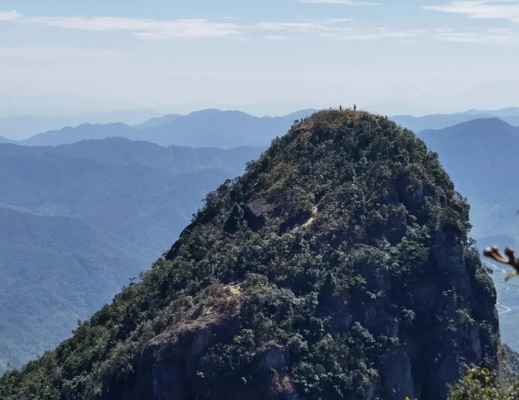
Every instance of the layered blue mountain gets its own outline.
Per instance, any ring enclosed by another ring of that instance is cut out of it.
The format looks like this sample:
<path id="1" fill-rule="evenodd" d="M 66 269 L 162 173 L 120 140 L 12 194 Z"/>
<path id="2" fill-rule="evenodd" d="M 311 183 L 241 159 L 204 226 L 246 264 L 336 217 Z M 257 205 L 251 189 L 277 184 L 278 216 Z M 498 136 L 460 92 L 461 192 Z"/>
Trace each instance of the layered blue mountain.
<path id="1" fill-rule="evenodd" d="M 418 132 L 428 129 L 442 129 L 462 123 L 477 119 L 497 117 L 510 124 L 515 126 L 519 125 L 519 108 L 510 107 L 498 110 L 477 110 L 473 109 L 458 113 L 448 114 L 434 114 L 417 117 L 409 115 L 399 115 L 391 117 L 392 120 L 406 128 Z"/>
<path id="2" fill-rule="evenodd" d="M 4 137 L 15 138 L 25 145 L 56 145 L 73 143 L 81 140 L 102 139 L 109 137 L 122 137 L 134 140 L 139 139 L 156 142 L 162 145 L 178 145 L 199 146 L 197 139 L 209 139 L 207 146 L 219 147 L 234 140 L 238 140 L 237 144 L 267 146 L 272 138 L 281 134 L 296 120 L 307 117 L 316 110 L 310 109 L 302 110 L 280 117 L 255 117 L 239 111 L 222 111 L 214 109 L 207 109 L 186 115 L 172 114 L 161 116 L 152 110 L 135 110 L 123 112 L 109 112 L 67 117 L 50 117 L 28 116 L 0 117 L 0 136 L 0 143 L 12 140 Z M 474 109 L 451 114 L 434 114 L 423 116 L 397 115 L 390 118 L 404 127 L 417 132 L 427 129 L 441 129 L 475 119 L 497 117 L 514 126 L 519 125 L 519 108 L 510 107 L 498 110 L 478 110 Z"/>
<path id="3" fill-rule="evenodd" d="M 138 124 L 134 125 L 134 128 L 141 130 L 142 130 L 161 127 L 168 124 L 169 123 L 182 116 L 181 114 L 168 114 L 168 115 L 152 118 L 140 124 Z"/>
<path id="4" fill-rule="evenodd" d="M 13 143 L 13 141 L 2 136 L 0 136 L 0 144 L 7 143 Z"/>
<path id="5" fill-rule="evenodd" d="M 55 146 L 74 143 L 85 140 L 94 139 L 102 139 L 114 137 L 120 137 L 130 139 L 136 139 L 138 135 L 135 129 L 130 126 L 123 123 L 97 124 L 92 124 L 86 123 L 75 127 L 67 127 L 57 130 L 41 133 L 24 140 L 20 141 L 20 144 L 28 146 Z"/>
<path id="6" fill-rule="evenodd" d="M 239 111 L 222 111 L 213 109 L 190 113 L 185 116 L 176 118 L 168 123 L 145 131 L 146 140 L 163 145 L 173 144 L 183 146 L 201 147 L 199 145 L 227 148 L 238 146 L 265 146 L 270 144 L 271 140 L 286 133 L 295 120 L 310 116 L 315 110 L 304 110 L 281 117 L 255 117 Z"/>
<path id="7" fill-rule="evenodd" d="M 295 120 L 299 120 L 312 114 L 314 110 L 303 110 L 280 117 L 255 117 L 239 111 L 224 111 L 209 109 L 182 116 L 176 115 L 168 115 L 158 118 L 154 118 L 136 126 L 130 126 L 124 123 L 96 124 L 85 123 L 75 127 L 67 127 L 57 130 L 40 133 L 20 142 L 20 144 L 30 146 L 54 146 L 73 143 L 84 140 L 118 137 L 134 140 L 143 140 L 164 146 L 215 147 L 228 149 L 243 146 L 268 146 L 275 137 L 283 135 L 290 127 Z"/>
<path id="8" fill-rule="evenodd" d="M 25 139 L 42 132 L 58 130 L 68 126 L 73 127 L 86 123 L 95 124 L 106 124 L 114 122 L 122 122 L 129 125 L 139 124 L 162 115 L 152 110 L 144 109 L 138 109 L 136 110 L 97 112 L 88 114 L 72 116 L 34 116 L 28 115 L 0 117 L 0 135 L 19 140 Z"/>

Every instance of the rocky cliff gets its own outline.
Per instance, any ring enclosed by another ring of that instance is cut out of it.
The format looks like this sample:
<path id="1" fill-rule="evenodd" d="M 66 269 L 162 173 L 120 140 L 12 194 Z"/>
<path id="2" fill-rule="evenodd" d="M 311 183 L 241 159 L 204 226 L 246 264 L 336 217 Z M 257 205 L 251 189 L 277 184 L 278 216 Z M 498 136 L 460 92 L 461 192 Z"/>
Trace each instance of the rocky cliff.
<path id="1" fill-rule="evenodd" d="M 414 134 L 381 117 L 362 112 L 325 110 L 295 124 L 285 136 L 274 140 L 270 148 L 237 180 L 226 182 L 207 196 L 206 203 L 170 250 L 141 276 L 142 282 L 127 287 L 89 320 L 79 325 L 72 338 L 21 370 L 8 373 L 0 379 L 1 399 L 189 400 L 258 399 L 308 400 L 313 399 L 406 399 L 436 400 L 448 398 L 448 385 L 462 377 L 470 366 L 484 366 L 498 371 L 500 342 L 495 289 L 467 235 L 469 206 L 457 192 L 436 158 Z"/>

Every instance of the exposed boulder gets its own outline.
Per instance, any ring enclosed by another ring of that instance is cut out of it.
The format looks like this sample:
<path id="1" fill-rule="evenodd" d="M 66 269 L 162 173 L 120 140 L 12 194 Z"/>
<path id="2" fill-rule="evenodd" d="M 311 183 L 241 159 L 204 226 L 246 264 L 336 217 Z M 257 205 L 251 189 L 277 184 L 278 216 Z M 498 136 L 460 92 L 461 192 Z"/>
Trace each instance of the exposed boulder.
<path id="1" fill-rule="evenodd" d="M 250 201 L 245 207 L 245 218 L 247 221 L 249 226 L 253 231 L 257 231 L 263 227 L 265 223 L 265 216 L 269 213 L 276 209 L 275 203 L 271 202 L 265 197 L 260 197 Z"/>

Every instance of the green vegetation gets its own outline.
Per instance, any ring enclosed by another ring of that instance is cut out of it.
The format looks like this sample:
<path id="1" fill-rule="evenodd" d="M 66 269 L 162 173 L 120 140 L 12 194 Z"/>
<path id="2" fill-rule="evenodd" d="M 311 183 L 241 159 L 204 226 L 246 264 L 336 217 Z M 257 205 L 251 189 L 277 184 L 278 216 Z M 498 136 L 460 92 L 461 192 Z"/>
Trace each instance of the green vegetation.
<path id="1" fill-rule="evenodd" d="M 512 349 L 509 345 L 503 344 L 501 349 L 500 360 L 501 368 L 499 377 L 497 373 L 486 368 L 477 367 L 470 369 L 464 379 L 451 386 L 451 390 L 449 394 L 449 400 L 515 400 L 519 399 L 519 353 Z M 487 248 L 484 252 L 485 256 L 492 258 L 496 261 L 506 264 L 516 265 L 517 260 L 514 256 L 513 250 L 506 249 L 504 254 L 500 252 L 497 248 Z"/>
<path id="2" fill-rule="evenodd" d="M 477 367 L 470 370 L 465 378 L 454 386 L 453 387 L 450 393 L 449 400 L 515 400 L 519 399 L 519 381 L 510 387 L 503 389 L 496 385 L 497 375 L 486 368 Z"/>
<path id="3" fill-rule="evenodd" d="M 79 324 L 72 337 L 37 360 L 0 378 L 0 399 L 150 399 L 174 386 L 179 398 L 233 399 L 280 398 L 296 393 L 311 399 L 363 399 L 371 395 L 386 399 L 401 399 L 427 393 L 425 399 L 446 398 L 447 386 L 467 370 L 460 360 L 492 369 L 497 367 L 498 327 L 494 312 L 495 289 L 467 235 L 469 207 L 453 186 L 436 158 L 412 132 L 403 130 L 385 118 L 361 112 L 329 110 L 296 123 L 284 137 L 275 139 L 259 160 L 248 164 L 246 174 L 235 180 L 228 180 L 206 197 L 206 203 L 167 254 L 141 275 L 141 282 L 129 285 L 90 319 Z M 167 381 L 161 380 L 161 370 L 169 373 Z"/>

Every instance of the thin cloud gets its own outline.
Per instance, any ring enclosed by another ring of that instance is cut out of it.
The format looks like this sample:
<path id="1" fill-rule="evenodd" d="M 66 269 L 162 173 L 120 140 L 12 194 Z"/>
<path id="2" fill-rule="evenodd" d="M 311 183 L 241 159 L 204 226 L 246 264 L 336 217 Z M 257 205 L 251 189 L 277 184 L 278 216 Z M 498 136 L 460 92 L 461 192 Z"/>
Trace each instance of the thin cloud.
<path id="1" fill-rule="evenodd" d="M 280 23 L 266 22 L 256 24 L 255 28 L 260 30 L 286 34 L 290 33 L 307 34 L 317 35 L 325 38 L 338 40 L 353 41 L 363 41 L 390 38 L 398 39 L 419 37 L 424 35 L 426 31 L 422 29 L 411 29 L 399 31 L 392 31 L 384 27 L 371 28 L 360 26 L 359 24 L 353 23 L 353 19 L 329 19 L 331 20 L 318 21 L 282 22 Z"/>
<path id="2" fill-rule="evenodd" d="M 391 30 L 384 27 L 371 27 L 360 24 L 349 18 L 341 18 L 318 20 L 311 19 L 288 22 L 262 22 L 246 25 L 241 25 L 229 22 L 214 22 L 204 19 L 154 20 L 117 17 L 94 17 L 90 18 L 74 17 L 27 17 L 15 11 L 0 12 L 0 21 L 13 21 L 17 23 L 34 24 L 47 27 L 91 31 L 103 33 L 126 32 L 141 40 L 166 40 L 212 38 L 233 38 L 239 40 L 247 40 L 257 35 L 266 40 L 285 40 L 301 35 L 311 35 L 332 40 L 356 41 L 390 40 L 408 43 L 427 40 L 434 40 L 480 44 L 515 45 L 519 44 L 519 35 L 517 31 L 505 28 L 489 29 L 484 31 L 470 30 L 456 30 L 441 28 L 428 30 L 418 29 Z M 474 17 L 488 16 L 481 7 L 499 7 L 511 6 L 516 7 L 519 19 L 519 0 L 515 1 L 479 0 L 481 1 L 456 1 L 444 6 L 427 6 L 435 11 L 466 13 Z M 502 9 L 499 13 L 493 8 L 493 17 L 503 16 Z M 302 0 L 306 1 L 339 1 L 337 0 Z M 512 10 L 507 7 L 508 19 Z"/>
<path id="3" fill-rule="evenodd" d="M 119 59 L 122 57 L 130 56 L 130 52 L 120 51 L 106 50 L 86 48 L 60 47 L 0 47 L 0 59 L 17 59 L 26 62 L 36 62 L 61 60 L 74 61 L 96 60 Z"/>
<path id="4" fill-rule="evenodd" d="M 406 39 L 410 40 L 414 38 L 419 38 L 424 37 L 426 30 L 413 30 L 391 31 L 384 28 L 378 28 L 370 30 L 358 30 L 354 29 L 337 31 L 323 36 L 333 39 L 349 41 L 360 40 L 366 41 L 369 40 L 392 39 L 399 41 Z"/>
<path id="5" fill-rule="evenodd" d="M 519 23 L 519 1 L 515 0 L 476 0 L 474 1 L 454 1 L 447 4 L 434 6 L 424 6 L 423 9 L 446 13 L 461 14 L 476 19 L 504 19 Z"/>
<path id="6" fill-rule="evenodd" d="M 453 1 L 447 4 L 435 6 L 425 6 L 424 9 L 439 12 L 464 15 L 473 19 L 486 19 L 507 20 L 513 22 L 519 22 L 519 0 L 473 0 L 471 1 Z M 447 28 L 437 28 L 434 33 L 433 37 L 441 41 L 479 44 L 496 45 L 515 46 L 519 45 L 519 31 L 505 27 L 500 27 L 496 28 L 483 30 L 474 28 L 470 28 L 460 31 Z"/>
<path id="7" fill-rule="evenodd" d="M 406 44 L 422 44 L 426 42 L 424 40 L 406 39 L 396 39 L 396 42 Z"/>
<path id="8" fill-rule="evenodd" d="M 76 17 L 29 17 L 16 13 L 10 13 L 10 19 L 23 23 L 55 28 L 90 31 L 103 33 L 126 32 L 140 39 L 147 40 L 164 40 L 210 38 L 234 38 L 240 40 L 246 40 L 256 33 L 268 40 L 285 40 L 296 35 L 313 35 L 331 39 L 356 41 L 374 40 L 386 38 L 400 39 L 421 36 L 422 32 L 410 30 L 400 31 L 389 31 L 384 28 L 372 28 L 364 27 L 350 18 L 337 18 L 321 20 L 302 20 L 291 22 L 260 22 L 255 24 L 241 25 L 230 22 L 214 22 L 203 19 L 159 20 L 137 19 L 118 17 L 94 17 L 90 18 Z M 306 1 L 346 1 L 344 0 L 302 0 Z"/>
<path id="9" fill-rule="evenodd" d="M 515 46 L 519 45 L 519 32 L 504 32 L 497 30 L 487 30 L 483 32 L 454 32 L 456 31 L 436 33 L 435 38 L 440 41 L 455 42 L 477 44 L 508 46 Z"/>
<path id="10" fill-rule="evenodd" d="M 383 3 L 365 2 L 360 2 L 348 0 L 301 0 L 298 2 L 306 4 L 314 4 L 333 5 L 337 5 L 358 6 L 377 6 L 382 4 Z"/>
<path id="11" fill-rule="evenodd" d="M 268 35 L 264 37 L 266 40 L 277 41 L 284 41 L 288 40 L 288 37 L 283 35 Z"/>
<path id="12" fill-rule="evenodd" d="M 348 23 L 353 21 L 353 19 L 345 18 L 343 19 L 332 19 L 320 21 L 312 20 L 305 20 L 297 22 L 261 22 L 255 25 L 254 28 L 261 31 L 289 31 L 303 33 L 308 33 L 331 32 L 343 29 L 340 24 Z"/>
<path id="13" fill-rule="evenodd" d="M 28 22 L 34 23 L 46 26 L 102 32 L 130 31 L 136 36 L 143 39 L 151 39 L 160 40 L 169 39 L 192 38 L 224 37 L 241 35 L 241 30 L 238 25 L 230 23 L 216 23 L 201 19 L 189 19 L 165 21 L 135 19 L 116 17 L 96 17 L 92 18 L 66 17 L 50 18 L 42 17 L 36 18 L 28 18 Z"/>
<path id="14" fill-rule="evenodd" d="M 135 36 L 142 39 L 161 40 L 191 38 L 217 38 L 239 36 L 243 33 L 243 27 L 233 23 L 223 23 L 213 22 L 203 19 L 185 19 L 164 21 L 158 20 L 135 19 L 119 17 L 94 17 L 90 18 L 74 17 L 28 17 L 20 14 L 6 13 L 0 13 L 0 22 L 3 18 L 11 20 L 48 27 L 111 33 L 121 31 L 129 32 Z"/>
<path id="15" fill-rule="evenodd" d="M 22 16 L 21 14 L 15 11 L 0 11 L 0 22 L 8 21 L 12 21 L 21 18 Z"/>

